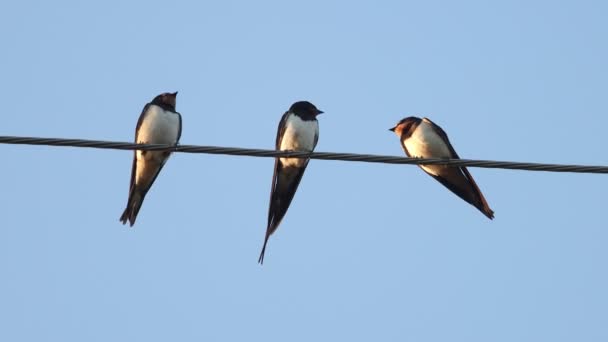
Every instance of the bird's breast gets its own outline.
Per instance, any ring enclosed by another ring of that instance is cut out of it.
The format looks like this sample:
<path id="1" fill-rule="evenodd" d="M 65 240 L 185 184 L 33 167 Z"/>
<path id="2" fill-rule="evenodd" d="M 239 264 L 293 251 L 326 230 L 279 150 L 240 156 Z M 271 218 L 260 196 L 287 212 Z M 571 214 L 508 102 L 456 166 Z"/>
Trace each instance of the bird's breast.
<path id="1" fill-rule="evenodd" d="M 285 128 L 279 149 L 282 150 L 305 151 L 309 152 L 314 150 L 318 133 L 318 122 L 315 120 L 303 120 L 296 115 L 292 114 L 285 122 Z M 305 159 L 295 158 L 281 158 L 281 162 L 286 166 L 303 166 L 306 161 Z"/>
<path id="2" fill-rule="evenodd" d="M 447 142 L 428 124 L 423 121 L 414 131 L 411 136 L 404 140 L 404 145 L 412 157 L 435 158 L 448 158 L 452 156 Z"/>
<path id="3" fill-rule="evenodd" d="M 137 143 L 164 144 L 176 144 L 178 138 L 180 121 L 179 120 L 179 114 L 169 111 L 167 111 L 155 105 L 151 105 L 148 109 L 138 131 L 137 138 Z"/>
<path id="4" fill-rule="evenodd" d="M 448 144 L 435 130 L 431 125 L 423 121 L 414 131 L 410 136 L 403 141 L 405 147 L 411 157 L 426 158 L 451 158 L 452 156 Z M 434 175 L 438 175 L 442 173 L 446 167 L 442 165 L 420 165 L 421 168 Z"/>

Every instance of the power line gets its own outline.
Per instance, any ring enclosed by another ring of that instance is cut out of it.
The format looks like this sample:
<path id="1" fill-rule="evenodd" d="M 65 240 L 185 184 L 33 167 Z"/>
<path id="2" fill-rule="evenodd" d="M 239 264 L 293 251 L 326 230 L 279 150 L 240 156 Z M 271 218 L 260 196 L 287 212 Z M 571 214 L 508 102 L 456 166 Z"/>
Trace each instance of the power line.
<path id="1" fill-rule="evenodd" d="M 174 152 L 228 155 L 259 157 L 294 157 L 327 160 L 393 164 L 415 164 L 461 166 L 535 171 L 583 173 L 608 174 L 608 166 L 596 166 L 518 162 L 460 159 L 442 159 L 434 158 L 426 159 L 364 154 L 320 152 L 293 152 L 259 149 L 190 145 L 181 145 L 175 146 L 159 144 L 137 144 L 133 143 L 78 139 L 46 138 L 32 137 L 0 136 L 0 144 L 32 145 L 55 146 L 123 150 L 170 150 Z"/>

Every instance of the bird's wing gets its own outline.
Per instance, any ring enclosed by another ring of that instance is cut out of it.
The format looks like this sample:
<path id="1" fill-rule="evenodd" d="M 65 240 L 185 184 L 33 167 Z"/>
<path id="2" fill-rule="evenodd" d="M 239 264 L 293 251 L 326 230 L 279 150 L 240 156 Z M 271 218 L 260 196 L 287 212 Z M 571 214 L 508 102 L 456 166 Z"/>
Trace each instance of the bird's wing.
<path id="1" fill-rule="evenodd" d="M 147 103 L 144 107 L 140 115 L 136 126 L 135 133 L 135 137 L 134 141 L 137 145 L 138 141 L 138 133 L 141 126 L 148 110 L 151 105 L 151 103 Z M 136 171 L 137 163 L 137 150 L 134 150 L 134 156 L 132 166 L 131 178 L 130 183 L 130 192 L 131 190 L 135 184 Z"/>
<path id="2" fill-rule="evenodd" d="M 479 199 L 484 208 L 491 212 L 486 200 L 474 179 L 466 167 L 462 166 L 463 167 L 454 167 L 461 171 L 461 175 L 465 179 L 457 179 L 462 178 L 454 174 L 452 179 L 448 179 L 440 175 L 437 176 L 430 174 L 432 176 L 442 184 L 462 198 L 468 201 L 462 194 L 462 189 L 466 189 L 466 184 L 462 184 L 464 180 L 472 187 L 475 194 Z M 452 159 L 461 159 L 450 142 L 446 132 L 439 126 L 427 118 L 424 118 L 442 138 L 446 143 L 452 155 Z M 455 186 L 459 184 L 459 187 Z"/>

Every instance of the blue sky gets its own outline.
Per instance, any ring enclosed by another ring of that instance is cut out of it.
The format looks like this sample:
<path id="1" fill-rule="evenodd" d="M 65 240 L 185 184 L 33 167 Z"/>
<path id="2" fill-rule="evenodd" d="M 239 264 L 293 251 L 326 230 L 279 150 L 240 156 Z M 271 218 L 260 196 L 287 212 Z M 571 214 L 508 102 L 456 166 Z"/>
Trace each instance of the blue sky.
<path id="1" fill-rule="evenodd" d="M 415 167 L 312 160 L 285 220 L 269 243 L 264 266 L 256 264 L 265 229 L 273 159 L 261 158 L 174 154 L 149 193 L 133 230 L 117 222 L 126 202 L 132 154 L 126 151 L 0 145 L 3 160 L 0 205 L 0 341 L 220 341 L 243 340 L 285 341 L 339 340 L 362 341 L 607 341 L 608 296 L 605 176 L 480 169 L 470 169 L 497 216 L 492 222 Z M 12 2 L 5 3 L 0 14 L 0 88 L 4 113 L 0 134 L 132 141 L 136 121 L 144 104 L 163 91 L 179 91 L 177 107 L 184 117 L 182 143 L 272 149 L 280 115 L 296 100 L 310 100 L 322 110 L 318 151 L 403 155 L 397 137 L 387 130 L 406 115 L 427 116 L 444 128 L 462 158 L 607 165 L 605 142 L 608 44 L 607 4 L 598 1 L 420 2 L 215 2 Z"/>

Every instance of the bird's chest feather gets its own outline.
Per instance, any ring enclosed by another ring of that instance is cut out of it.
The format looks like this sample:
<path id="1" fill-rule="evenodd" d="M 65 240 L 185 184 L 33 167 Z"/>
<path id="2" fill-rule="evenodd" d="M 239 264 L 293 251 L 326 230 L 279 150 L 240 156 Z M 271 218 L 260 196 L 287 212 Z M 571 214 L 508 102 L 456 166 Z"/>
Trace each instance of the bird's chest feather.
<path id="1" fill-rule="evenodd" d="M 318 122 L 315 120 L 303 120 L 296 115 L 292 115 L 287 119 L 285 128 L 279 149 L 282 150 L 307 151 L 313 151 L 316 144 L 316 138 L 318 135 Z M 305 159 L 295 158 L 281 158 L 281 162 L 286 166 L 302 166 L 306 161 Z"/>
<path id="2" fill-rule="evenodd" d="M 447 144 L 437 132 L 429 125 L 424 122 L 422 122 L 412 134 L 409 138 L 405 139 L 404 144 L 406 148 L 412 157 L 437 158 L 446 158 L 451 157 L 451 153 Z"/>
<path id="3" fill-rule="evenodd" d="M 139 129 L 137 136 L 137 142 L 140 143 L 163 144 L 175 144 L 177 141 L 179 129 L 179 119 L 178 114 L 163 109 L 153 104 L 148 110 Z"/>
<path id="4" fill-rule="evenodd" d="M 137 136 L 137 143 L 156 144 L 168 144 L 172 145 L 177 143 L 180 122 L 178 114 L 163 109 L 153 104 L 148 110 L 139 128 Z M 163 163 L 168 157 L 168 153 L 164 151 L 137 151 L 137 159 L 142 161 L 149 160 L 153 160 L 159 163 Z"/>
<path id="5" fill-rule="evenodd" d="M 403 141 L 404 145 L 411 157 L 428 158 L 448 158 L 452 157 L 451 152 L 447 144 L 439 134 L 428 124 L 423 121 L 412 134 L 411 136 Z M 446 171 L 447 167 L 443 165 L 418 165 L 425 171 L 433 175 L 439 175 Z"/>
<path id="6" fill-rule="evenodd" d="M 280 149 L 283 150 L 312 151 L 315 146 L 315 137 L 318 133 L 318 122 L 315 120 L 306 121 L 301 119 L 296 115 L 292 115 L 287 121 L 285 130 L 281 142 Z"/>

